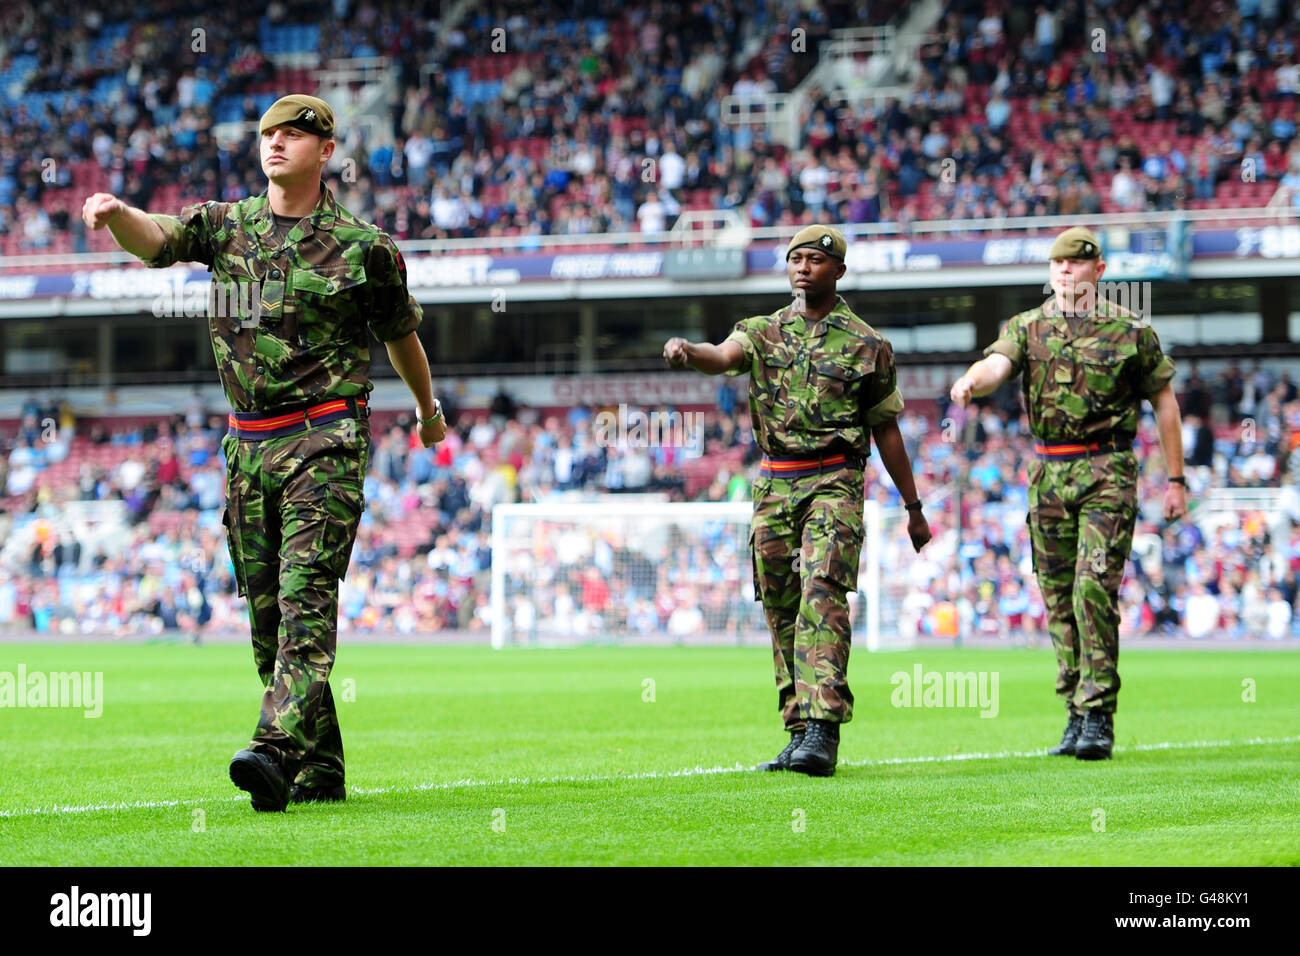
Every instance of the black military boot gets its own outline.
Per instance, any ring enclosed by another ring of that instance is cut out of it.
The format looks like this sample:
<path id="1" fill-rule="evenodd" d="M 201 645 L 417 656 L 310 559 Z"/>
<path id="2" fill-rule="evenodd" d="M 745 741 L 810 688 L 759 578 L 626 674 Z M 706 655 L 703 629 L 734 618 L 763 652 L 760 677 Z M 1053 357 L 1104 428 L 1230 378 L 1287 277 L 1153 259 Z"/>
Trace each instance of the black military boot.
<path id="1" fill-rule="evenodd" d="M 309 786 L 295 783 L 290 791 L 289 798 L 290 802 L 297 804 L 312 802 L 343 802 L 346 797 L 346 791 L 344 783 L 329 787 Z"/>
<path id="2" fill-rule="evenodd" d="M 833 776 L 836 767 L 839 736 L 839 726 L 837 722 L 822 720 L 809 720 L 803 740 L 790 757 L 789 770 L 816 776 Z"/>
<path id="3" fill-rule="evenodd" d="M 1075 755 L 1079 760 L 1111 759 L 1114 740 L 1113 719 L 1111 714 L 1092 710 L 1087 712 L 1081 733 L 1076 746 Z"/>
<path id="4" fill-rule="evenodd" d="M 803 729 L 791 731 L 791 740 L 784 749 L 772 760 L 758 765 L 757 769 L 761 771 L 783 771 L 789 769 L 791 756 L 804 740 L 805 733 Z"/>
<path id="5" fill-rule="evenodd" d="M 232 759 L 229 770 L 232 781 L 240 789 L 250 793 L 253 810 L 268 812 L 280 812 L 286 810 L 289 794 L 289 784 L 282 769 L 276 760 L 262 753 L 245 749 L 236 753 Z"/>
<path id="6" fill-rule="evenodd" d="M 1076 746 L 1083 728 L 1084 716 L 1071 712 L 1065 729 L 1059 744 L 1048 751 L 1049 755 L 1075 756 L 1076 752 Z"/>

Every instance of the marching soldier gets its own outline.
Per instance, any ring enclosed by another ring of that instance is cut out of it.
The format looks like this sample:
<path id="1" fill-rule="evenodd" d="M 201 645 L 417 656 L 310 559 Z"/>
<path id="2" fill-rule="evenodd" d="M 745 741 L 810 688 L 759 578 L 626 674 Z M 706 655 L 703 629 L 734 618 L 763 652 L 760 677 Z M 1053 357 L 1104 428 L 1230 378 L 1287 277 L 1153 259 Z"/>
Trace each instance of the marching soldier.
<path id="1" fill-rule="evenodd" d="M 749 400 L 756 440 L 765 455 L 753 490 L 752 549 L 756 597 L 762 602 L 772 639 L 778 704 L 790 741 L 775 759 L 759 766 L 765 770 L 793 770 L 811 775 L 831 776 L 836 768 L 840 725 L 851 720 L 854 700 L 846 679 L 851 633 L 847 594 L 855 590 L 864 531 L 864 466 L 872 438 L 908 509 L 908 533 L 917 552 L 931 538 L 896 418 L 903 407 L 890 344 L 847 306 L 835 287 L 845 271 L 846 240 L 836 229 L 817 225 L 800 230 L 787 247 L 787 267 L 796 302 L 770 315 L 742 320 L 720 346 L 674 338 L 665 343 L 664 358 L 672 368 L 691 367 L 710 374 L 750 374 Z"/>
<path id="2" fill-rule="evenodd" d="M 1117 670 L 1119 617 L 1118 596 L 1136 522 L 1137 460 L 1132 448 L 1142 398 L 1153 405 L 1169 481 L 1163 502 L 1167 521 L 1186 513 L 1180 414 L 1171 383 L 1175 370 L 1151 325 L 1096 295 L 1105 264 L 1098 236 L 1083 227 L 1063 231 L 1049 250 L 1052 298 L 1039 307 L 1012 317 L 985 355 L 951 386 L 951 400 L 964 407 L 975 397 L 987 395 L 1012 376 L 1019 374 L 1035 447 L 1028 471 L 1029 523 L 1034 565 L 1058 662 L 1057 693 L 1068 710 L 1068 721 L 1060 743 L 1049 753 L 1087 759 L 1110 758 L 1114 740 L 1113 720 L 1121 681 Z"/>
<path id="3" fill-rule="evenodd" d="M 107 226 L 120 246 L 154 268 L 192 260 L 210 266 L 218 307 L 210 309 L 209 323 L 216 364 L 232 411 L 222 447 L 227 460 L 227 536 L 239 591 L 248 601 L 254 658 L 264 689 L 257 728 L 250 745 L 233 756 L 229 775 L 258 811 L 283 811 L 289 802 L 345 799 L 343 746 L 329 680 L 336 653 L 338 581 L 346 572 L 364 502 L 362 488 L 369 455 L 369 329 L 385 344 L 391 361 L 416 399 L 420 442 L 428 448 L 446 435 L 440 404 L 434 397 L 426 355 L 416 333 L 423 311 L 407 291 L 405 263 L 389 236 L 340 207 L 320 176 L 335 147 L 333 111 L 322 99 L 296 93 L 275 102 L 259 121 L 261 166 L 270 183 L 265 194 L 233 203 L 209 201 L 186 207 L 179 217 L 147 214 L 106 193 L 87 198 L 82 217 L 92 230 Z M 222 302 L 247 302 L 248 310 L 222 307 Z"/>

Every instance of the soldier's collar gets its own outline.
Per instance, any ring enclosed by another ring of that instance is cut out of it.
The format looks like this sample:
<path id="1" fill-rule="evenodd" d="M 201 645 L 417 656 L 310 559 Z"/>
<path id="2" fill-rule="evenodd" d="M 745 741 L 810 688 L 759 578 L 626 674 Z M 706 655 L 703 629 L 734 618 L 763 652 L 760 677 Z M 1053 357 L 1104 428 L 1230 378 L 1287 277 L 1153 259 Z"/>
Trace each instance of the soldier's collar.
<path id="1" fill-rule="evenodd" d="M 1095 306 L 1091 312 L 1083 314 L 1065 313 L 1057 309 L 1055 295 L 1041 307 L 1042 314 L 1057 328 L 1064 331 L 1069 331 L 1069 321 L 1094 320 L 1103 312 Z M 1100 301 L 1097 305 L 1101 305 Z"/>
<path id="2" fill-rule="evenodd" d="M 853 315 L 843 297 L 837 294 L 834 307 L 825 317 L 818 319 L 811 319 L 806 316 L 802 316 L 810 328 L 815 327 L 824 322 L 841 329 L 848 329 L 850 324 L 853 320 Z M 801 314 L 794 312 L 793 302 L 779 313 L 779 323 L 784 324 L 789 324 L 799 318 Z"/>
<path id="3" fill-rule="evenodd" d="M 310 216 L 306 217 L 307 225 L 303 238 L 309 237 L 315 229 L 330 231 L 334 226 L 339 214 L 339 207 L 329 187 L 322 183 L 320 187 L 320 196 L 317 204 Z M 257 198 L 257 202 L 251 217 L 252 228 L 256 234 L 263 237 L 269 234 L 274 227 L 274 215 L 269 202 L 269 190 L 264 190 Z"/>
<path id="4" fill-rule="evenodd" d="M 339 217 L 339 208 L 336 200 L 328 185 L 321 183 L 321 197 L 313 214 L 312 219 L 315 228 L 328 231 L 334 227 L 336 221 Z"/>
<path id="5" fill-rule="evenodd" d="M 835 308 L 826 316 L 826 321 L 831 325 L 843 330 L 848 330 L 856 318 L 845 300 L 837 294 Z"/>

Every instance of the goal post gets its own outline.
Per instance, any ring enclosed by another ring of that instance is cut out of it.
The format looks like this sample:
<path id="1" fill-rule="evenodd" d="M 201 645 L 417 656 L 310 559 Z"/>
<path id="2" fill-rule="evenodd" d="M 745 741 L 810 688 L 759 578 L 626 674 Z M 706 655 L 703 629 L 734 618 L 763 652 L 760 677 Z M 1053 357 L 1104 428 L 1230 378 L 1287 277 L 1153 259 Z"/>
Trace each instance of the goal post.
<path id="1" fill-rule="evenodd" d="M 492 646 L 562 646 L 586 643 L 635 644 L 769 644 L 770 638 L 760 603 L 755 601 L 749 538 L 752 502 L 672 502 L 633 496 L 613 496 L 590 502 L 551 502 L 495 505 L 492 512 L 491 615 Z M 875 501 L 866 502 L 866 535 L 860 567 L 858 592 L 850 596 L 854 638 L 870 650 L 909 645 L 915 640 L 898 632 L 898 589 L 881 570 L 891 550 L 881 546 L 882 535 L 905 535 L 895 519 L 886 519 Z"/>

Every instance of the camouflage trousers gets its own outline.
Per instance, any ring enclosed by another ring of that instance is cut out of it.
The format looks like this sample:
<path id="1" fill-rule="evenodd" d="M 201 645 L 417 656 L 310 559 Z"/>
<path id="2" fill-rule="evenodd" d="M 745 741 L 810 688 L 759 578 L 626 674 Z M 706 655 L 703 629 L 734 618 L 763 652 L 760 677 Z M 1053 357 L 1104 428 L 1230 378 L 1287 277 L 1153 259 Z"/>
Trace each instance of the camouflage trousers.
<path id="1" fill-rule="evenodd" d="M 1028 467 L 1029 524 L 1034 566 L 1058 663 L 1056 691 L 1072 714 L 1094 709 L 1114 714 L 1120 685 L 1117 663 L 1119 648 L 1119 592 L 1132 541 L 1136 519 L 1137 460 L 1132 450 L 1063 462 L 1032 459 Z"/>
<path id="2" fill-rule="evenodd" d="M 759 477 L 752 486 L 755 508 L 750 531 L 756 598 L 762 602 L 772 641 L 778 704 L 787 731 L 803 729 L 808 718 L 846 723 L 852 719 L 853 698 L 846 677 L 851 638 L 848 594 L 856 589 L 859 559 L 863 538 L 863 470 L 849 468 L 800 478 Z"/>
<path id="3" fill-rule="evenodd" d="M 228 435 L 221 440 L 227 463 L 227 505 L 223 520 L 239 593 L 247 597 L 254 659 L 264 689 L 257 728 L 248 749 L 276 758 L 289 778 L 308 787 L 329 787 L 344 781 L 344 754 L 336 708 L 328 680 L 336 655 L 339 579 L 345 576 L 364 503 L 363 482 L 369 455 L 369 429 L 365 420 L 344 420 L 316 426 L 298 434 L 259 441 L 244 440 Z"/>

